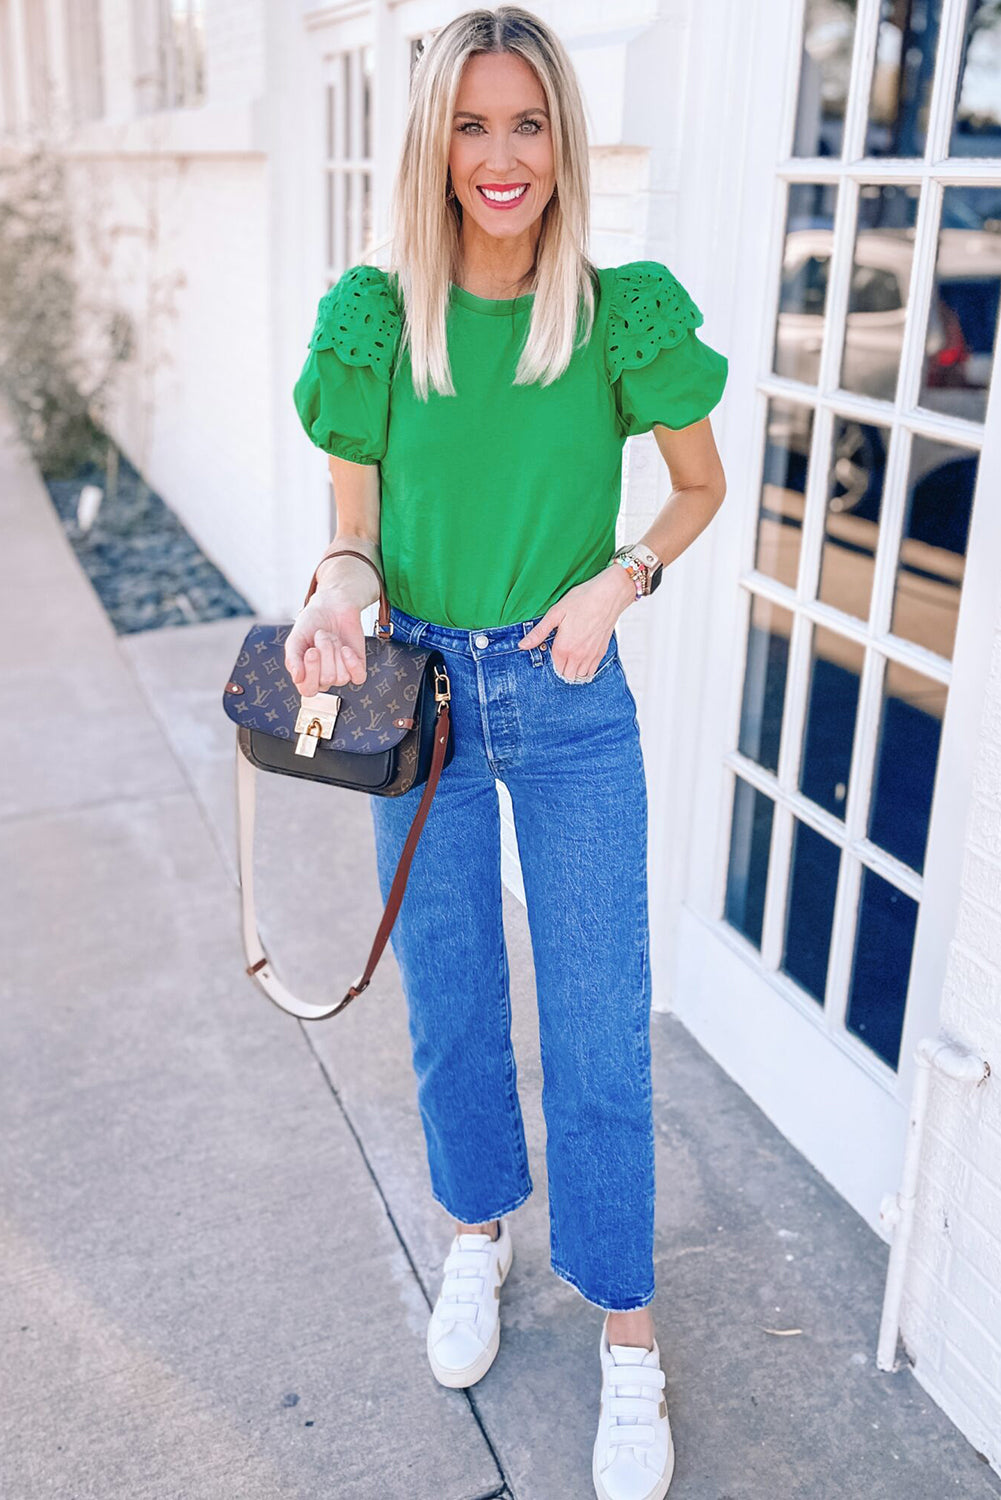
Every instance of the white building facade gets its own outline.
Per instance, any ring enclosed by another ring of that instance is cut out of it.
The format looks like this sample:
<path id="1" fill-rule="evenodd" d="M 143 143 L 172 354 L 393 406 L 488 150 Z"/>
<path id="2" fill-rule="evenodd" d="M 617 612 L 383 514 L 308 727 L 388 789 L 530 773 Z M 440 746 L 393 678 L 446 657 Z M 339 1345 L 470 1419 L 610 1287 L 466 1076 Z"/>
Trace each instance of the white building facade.
<path id="1" fill-rule="evenodd" d="M 1001 17 L 991 0 L 658 0 L 645 4 L 554 1 L 539 9 L 567 42 L 584 88 L 592 152 L 592 258 L 605 265 L 647 256 L 668 263 L 706 314 L 702 335 L 730 359 L 727 393 L 711 418 L 729 481 L 723 509 L 650 600 L 625 613 L 619 639 L 641 711 L 648 774 L 655 1007 L 671 1009 L 892 1248 L 881 1350 L 890 1360 L 898 1322 L 916 1377 L 1001 1472 L 1001 407 L 997 329 L 1001 263 Z M 334 526 L 327 464 L 305 439 L 290 400 L 321 292 L 386 232 L 411 68 L 425 39 L 463 7 L 431 0 L 321 5 L 260 0 L 0 0 L 0 122 L 8 148 L 46 131 L 71 162 L 82 287 L 131 311 L 141 339 L 113 412 L 113 435 L 215 561 L 263 615 L 288 616 Z M 651 436 L 627 445 L 620 539 L 639 537 L 671 486 Z M 519 890 L 512 824 L 507 818 L 506 878 Z"/>

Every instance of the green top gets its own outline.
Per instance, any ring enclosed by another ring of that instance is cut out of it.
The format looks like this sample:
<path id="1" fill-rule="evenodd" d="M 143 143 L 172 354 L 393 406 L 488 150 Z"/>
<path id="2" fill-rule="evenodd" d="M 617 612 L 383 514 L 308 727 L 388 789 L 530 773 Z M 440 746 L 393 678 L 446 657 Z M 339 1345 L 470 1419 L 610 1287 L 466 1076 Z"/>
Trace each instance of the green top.
<path id="1" fill-rule="evenodd" d="M 679 430 L 706 416 L 722 397 L 729 360 L 698 338 L 703 315 L 666 266 L 649 260 L 599 270 L 594 327 L 588 345 L 575 351 L 563 376 L 548 386 L 511 384 L 535 293 L 494 301 L 451 285 L 446 331 L 455 397 L 431 391 L 425 404 L 414 394 L 408 349 L 400 353 L 401 308 L 393 275 L 368 264 L 353 265 L 321 299 L 305 363 L 294 388 L 295 407 L 310 439 L 327 453 L 381 467 L 381 548 L 388 598 L 404 611 L 436 623 L 461 628 L 486 628 L 540 616 L 568 589 L 605 569 L 614 551 L 624 439 L 659 424 Z"/>

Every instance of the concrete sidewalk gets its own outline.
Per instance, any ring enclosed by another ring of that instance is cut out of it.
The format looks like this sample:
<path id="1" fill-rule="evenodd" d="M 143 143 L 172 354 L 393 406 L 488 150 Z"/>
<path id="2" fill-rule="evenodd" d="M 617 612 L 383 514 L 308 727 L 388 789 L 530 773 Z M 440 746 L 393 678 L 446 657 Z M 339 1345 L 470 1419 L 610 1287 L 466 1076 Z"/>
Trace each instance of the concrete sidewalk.
<path id="1" fill-rule="evenodd" d="M 221 688 L 249 622 L 243 619 L 117 638 L 62 533 L 42 484 L 4 426 L 0 432 L 0 689 L 4 729 L 0 805 L 4 831 L 2 1178 L 2 1494 L 10 1500 L 57 1495 L 68 1500 L 322 1500 L 589 1500 L 601 1314 L 549 1271 L 541 1085 L 528 927 L 518 900 L 506 897 L 519 1071 L 536 1191 L 512 1219 L 516 1256 L 504 1293 L 502 1350 L 488 1375 L 467 1393 L 439 1388 L 425 1362 L 425 1328 L 451 1226 L 430 1195 L 398 972 L 388 949 L 371 988 L 339 1018 L 305 1027 L 278 1013 L 243 974 L 235 870 L 233 730 L 221 711 Z M 673 1021 L 654 1016 L 659 1206 L 657 1323 L 679 1456 L 670 1500 L 972 1500 L 1001 1494 L 999 1481 L 905 1370 L 883 1375 L 873 1361 L 887 1249 Z M 360 968 L 380 912 L 366 798 L 271 777 L 260 789 L 258 899 L 276 961 L 305 993 L 331 994 Z"/>

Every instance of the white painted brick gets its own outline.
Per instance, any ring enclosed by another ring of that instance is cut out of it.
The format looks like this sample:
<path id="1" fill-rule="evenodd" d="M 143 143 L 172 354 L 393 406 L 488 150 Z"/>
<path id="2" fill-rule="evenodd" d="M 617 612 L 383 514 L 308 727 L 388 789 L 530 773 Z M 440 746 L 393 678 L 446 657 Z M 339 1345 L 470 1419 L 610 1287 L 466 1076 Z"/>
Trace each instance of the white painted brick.
<path id="1" fill-rule="evenodd" d="M 943 1347 L 940 1377 L 943 1386 L 948 1393 L 946 1408 L 977 1448 L 984 1453 L 996 1466 L 1001 1458 L 1001 1393 L 996 1387 L 992 1388 L 965 1356 L 961 1349 L 947 1341 Z"/>
<path id="2" fill-rule="evenodd" d="M 968 896 L 961 903 L 957 921 L 956 935 L 965 947 L 977 953 L 992 966 L 1001 968 L 1001 922 L 997 913 Z"/>
<path id="3" fill-rule="evenodd" d="M 963 1307 L 969 1315 L 990 1331 L 995 1343 L 1001 1340 L 1001 1289 L 992 1283 L 964 1256 L 958 1255 L 954 1259 L 951 1269 L 951 1290 L 957 1304 Z"/>
<path id="4" fill-rule="evenodd" d="M 982 732 L 985 739 L 992 743 L 998 743 L 1001 739 L 1001 694 L 990 690 L 985 697 L 983 713 Z"/>
<path id="5" fill-rule="evenodd" d="M 590 164 L 592 197 L 596 198 L 606 194 L 632 197 L 649 189 L 649 177 L 650 151 L 632 148 L 593 148 L 590 153 Z"/>
<path id="6" fill-rule="evenodd" d="M 949 1231 L 956 1256 L 964 1259 L 972 1266 L 992 1285 L 1001 1286 L 1001 1245 L 996 1226 L 987 1229 L 969 1214 L 958 1214 Z"/>
<path id="7" fill-rule="evenodd" d="M 634 195 L 604 193 L 593 197 L 592 204 L 592 228 L 595 233 L 622 235 L 628 235 L 634 231 L 638 216 L 642 214 L 645 204 Z"/>
<path id="8" fill-rule="evenodd" d="M 934 1204 L 937 1210 L 943 1214 L 963 1203 L 969 1186 L 970 1167 L 955 1148 L 955 1141 L 943 1137 L 929 1122 L 926 1127 L 923 1150 L 922 1177 L 917 1207 L 922 1207 L 922 1196 L 930 1208 Z"/>
<path id="9" fill-rule="evenodd" d="M 1001 861 L 1001 806 L 989 802 L 979 798 L 974 800 L 971 811 L 969 837 L 971 844 L 989 856 Z"/>
<path id="10" fill-rule="evenodd" d="M 990 741 L 986 740 L 981 741 L 974 765 L 973 790 L 975 797 L 991 805 L 1001 805 L 1001 741 Z"/>
<path id="11" fill-rule="evenodd" d="M 966 1193 L 965 1211 L 989 1239 L 993 1243 L 1001 1232 L 1001 1191 L 981 1171 L 976 1171 L 971 1174 Z M 1001 1341 L 1001 1321 L 997 1327 L 997 1336 Z"/>
<path id="12" fill-rule="evenodd" d="M 995 919 L 1001 908 L 1001 865 L 983 852 L 968 845 L 964 855 L 961 882 L 962 892 L 989 908 Z"/>
<path id="13" fill-rule="evenodd" d="M 1001 1004 L 1001 975 L 991 966 L 980 961 L 979 957 L 959 942 L 952 942 L 942 998 L 942 1023 L 952 1032 L 977 1037 L 975 1050 L 982 1052 L 988 1047 L 988 1037 L 995 1026 Z"/>
<path id="14" fill-rule="evenodd" d="M 986 1384 L 996 1390 L 1001 1390 L 1001 1346 L 990 1330 L 973 1317 L 957 1300 L 949 1307 L 948 1338 L 944 1340 L 945 1345 L 959 1351 Z"/>

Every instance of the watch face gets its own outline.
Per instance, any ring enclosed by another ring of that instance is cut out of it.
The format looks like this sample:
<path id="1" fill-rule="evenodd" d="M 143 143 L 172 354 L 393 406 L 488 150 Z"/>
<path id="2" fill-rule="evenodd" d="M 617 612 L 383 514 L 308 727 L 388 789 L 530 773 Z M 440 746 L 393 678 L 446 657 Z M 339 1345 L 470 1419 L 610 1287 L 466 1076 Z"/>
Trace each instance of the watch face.
<path id="1" fill-rule="evenodd" d="M 658 565 L 649 572 L 649 580 L 648 593 L 652 593 L 659 585 L 663 571 L 663 564 L 658 562 Z"/>

